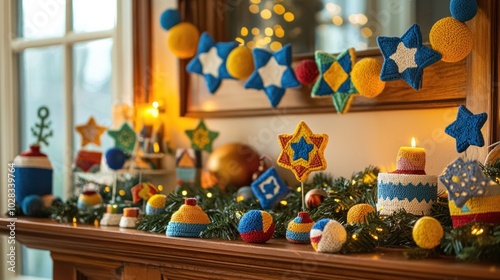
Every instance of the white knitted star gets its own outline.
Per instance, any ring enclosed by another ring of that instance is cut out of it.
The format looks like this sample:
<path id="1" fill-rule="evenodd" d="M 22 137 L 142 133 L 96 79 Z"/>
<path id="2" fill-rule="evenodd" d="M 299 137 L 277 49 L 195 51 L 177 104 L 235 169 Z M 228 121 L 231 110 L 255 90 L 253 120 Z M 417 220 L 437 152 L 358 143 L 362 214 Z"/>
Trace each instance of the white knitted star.
<path id="1" fill-rule="evenodd" d="M 213 76 L 214 78 L 218 78 L 219 76 L 219 68 L 223 62 L 223 61 L 219 56 L 217 52 L 216 46 L 212 46 L 209 51 L 204 53 L 199 54 L 199 60 L 202 64 L 203 74 L 209 74 Z"/>
<path id="2" fill-rule="evenodd" d="M 278 63 L 274 57 L 271 57 L 265 66 L 262 67 L 258 69 L 258 72 L 262 80 L 263 84 L 265 88 L 273 85 L 280 88 L 282 87 L 282 79 L 283 75 L 287 68 L 287 66 L 278 64 Z"/>
<path id="3" fill-rule="evenodd" d="M 397 47 L 396 52 L 390 56 L 390 60 L 391 59 L 397 64 L 399 73 L 403 73 L 406 69 L 410 68 L 414 68 L 418 67 L 418 66 L 415 61 L 415 56 L 418 49 L 416 48 L 407 48 L 404 44 L 403 42 L 400 42 Z"/>

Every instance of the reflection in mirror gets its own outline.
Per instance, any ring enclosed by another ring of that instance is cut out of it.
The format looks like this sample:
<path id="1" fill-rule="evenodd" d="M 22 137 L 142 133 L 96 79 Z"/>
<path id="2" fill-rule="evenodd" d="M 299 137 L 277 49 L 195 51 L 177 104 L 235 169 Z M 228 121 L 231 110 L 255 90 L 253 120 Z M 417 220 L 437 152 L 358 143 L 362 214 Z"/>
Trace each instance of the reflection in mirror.
<path id="1" fill-rule="evenodd" d="M 244 0 L 227 14 L 226 29 L 226 40 L 236 40 L 251 48 L 256 47 L 267 48 L 274 51 L 289 43 L 293 45 L 293 53 L 312 53 L 317 50 L 333 53 L 338 53 L 350 47 L 354 47 L 358 51 L 377 47 L 376 36 L 401 36 L 414 23 L 418 23 L 421 27 L 423 42 L 428 42 L 428 35 L 431 27 L 438 20 L 449 15 L 449 0 L 314 0 L 289 0 L 285 1 L 277 0 Z"/>

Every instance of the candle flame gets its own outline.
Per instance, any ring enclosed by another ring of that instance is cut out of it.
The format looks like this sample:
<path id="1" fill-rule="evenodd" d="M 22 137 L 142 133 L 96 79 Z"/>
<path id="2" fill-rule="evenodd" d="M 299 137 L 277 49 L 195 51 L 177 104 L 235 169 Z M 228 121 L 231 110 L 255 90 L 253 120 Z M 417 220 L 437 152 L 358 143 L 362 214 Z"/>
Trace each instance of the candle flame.
<path id="1" fill-rule="evenodd" d="M 414 137 L 412 137 L 411 143 L 411 147 L 414 148 L 416 147 L 416 142 Z"/>

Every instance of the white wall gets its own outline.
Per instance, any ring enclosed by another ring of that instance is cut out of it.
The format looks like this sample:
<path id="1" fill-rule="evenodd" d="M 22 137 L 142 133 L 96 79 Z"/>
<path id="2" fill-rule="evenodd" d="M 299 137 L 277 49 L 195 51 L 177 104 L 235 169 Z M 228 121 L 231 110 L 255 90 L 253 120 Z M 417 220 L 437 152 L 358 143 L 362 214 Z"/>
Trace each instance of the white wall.
<path id="1" fill-rule="evenodd" d="M 325 133 L 329 135 L 329 141 L 325 154 L 328 164 L 327 171 L 336 176 L 349 176 L 354 172 L 359 171 L 370 165 L 380 166 L 384 172 L 393 170 L 397 153 L 400 146 L 409 146 L 412 137 L 416 137 L 417 145 L 427 150 L 427 174 L 439 175 L 446 166 L 457 157 L 454 139 L 444 133 L 444 128 L 455 119 L 457 108 L 378 112 L 362 113 L 348 113 L 344 115 L 326 114 L 269 116 L 253 118 L 209 119 L 204 120 L 209 128 L 221 133 L 214 143 L 214 149 L 228 142 L 239 142 L 249 144 L 261 153 L 269 155 L 274 159 L 279 155 L 280 147 L 277 141 L 277 135 L 281 133 L 293 133 L 295 126 L 300 120 L 304 120 L 310 127 L 314 133 Z M 190 143 L 183 130 L 195 128 L 198 119 L 183 118 L 179 117 L 179 78 L 178 61 L 169 51 L 166 45 L 167 32 L 160 27 L 158 19 L 165 9 L 175 7 L 176 0 L 155 0 L 153 18 L 154 40 L 153 67 L 155 96 L 166 100 L 167 112 L 167 135 L 174 148 L 189 147 Z M 281 174 L 288 178 L 292 178 L 290 171 L 280 170 Z"/>

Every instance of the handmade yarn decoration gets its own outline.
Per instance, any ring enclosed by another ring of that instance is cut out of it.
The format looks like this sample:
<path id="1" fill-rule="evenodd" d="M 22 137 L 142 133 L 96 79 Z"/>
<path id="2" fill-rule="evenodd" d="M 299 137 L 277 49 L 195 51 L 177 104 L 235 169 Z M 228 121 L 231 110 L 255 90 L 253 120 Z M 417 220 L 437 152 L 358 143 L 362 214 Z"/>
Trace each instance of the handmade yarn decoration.
<path id="1" fill-rule="evenodd" d="M 452 17 L 446 17 L 436 22 L 432 27 L 429 34 L 429 40 L 433 49 L 441 54 L 442 56 L 441 60 L 445 62 L 457 62 L 462 60 L 468 56 L 472 50 L 473 46 L 473 34 L 471 29 L 464 23 Z"/>
<path id="2" fill-rule="evenodd" d="M 292 57 L 292 46 L 288 44 L 281 49 L 273 53 L 267 50 L 254 47 L 253 52 L 255 68 L 252 74 L 245 84 L 245 88 L 251 88 L 259 90 L 264 90 L 272 106 L 273 107 L 277 107 L 285 93 L 286 88 L 300 87 L 300 84 L 296 77 L 294 72 L 291 67 Z"/>
<path id="3" fill-rule="evenodd" d="M 364 58 L 356 63 L 353 68 L 351 73 L 351 77 L 352 83 L 355 88 L 360 95 L 369 98 L 373 98 L 381 94 L 385 87 L 386 82 L 380 79 L 380 75 L 382 68 L 382 64 L 377 60 L 373 58 Z"/>
<path id="4" fill-rule="evenodd" d="M 468 110 L 464 105 L 460 105 L 457 115 L 456 120 L 445 128 L 445 133 L 455 138 L 456 142 L 456 149 L 459 153 L 463 152 L 471 145 L 479 146 L 480 147 L 484 146 L 484 139 L 481 130 L 482 127 L 485 123 L 488 117 L 486 113 L 474 114 Z"/>
<path id="5" fill-rule="evenodd" d="M 121 169 L 124 165 L 129 156 L 120 149 L 118 148 L 110 148 L 105 154 L 106 164 L 107 162 L 108 167 L 115 171 Z"/>
<path id="6" fill-rule="evenodd" d="M 170 51 L 177 57 L 181 59 L 189 58 L 194 56 L 196 52 L 199 38 L 199 31 L 197 27 L 192 24 L 188 22 L 180 22 L 181 18 L 180 13 L 176 10 L 172 9 L 168 9 L 162 13 L 160 20 L 160 24 L 165 30 L 169 31 L 169 35 L 167 40 L 167 44 Z"/>
<path id="7" fill-rule="evenodd" d="M 310 232 L 310 240 L 313 247 L 315 251 L 319 252 L 328 253 L 338 253 L 342 248 L 347 239 L 347 232 L 342 224 L 341 224 L 335 220 L 326 218 L 318 221 L 314 224 Z"/>
<path id="8" fill-rule="evenodd" d="M 198 151 L 204 150 L 208 152 L 212 152 L 212 144 L 214 140 L 218 137 L 219 133 L 208 129 L 202 119 L 198 124 L 196 128 L 191 130 L 184 131 L 191 141 L 191 147 L 195 150 L 200 150 Z"/>
<path id="9" fill-rule="evenodd" d="M 412 231 L 412 236 L 417 246 L 423 249 L 433 249 L 439 245 L 444 234 L 443 228 L 439 221 L 432 217 L 428 216 L 424 216 L 417 220 Z"/>
<path id="10" fill-rule="evenodd" d="M 172 237 L 200 237 L 200 235 L 207 227 L 210 222 L 208 215 L 198 206 L 195 198 L 185 198 L 185 204 L 180 207 L 178 211 L 173 214 L 171 219 L 167 226 L 166 235 Z"/>
<path id="11" fill-rule="evenodd" d="M 229 75 L 236 79 L 244 79 L 249 77 L 252 73 L 254 71 L 253 56 L 251 49 L 246 46 L 239 46 L 232 50 L 227 58 L 226 66 L 228 71 Z"/>
<path id="12" fill-rule="evenodd" d="M 27 216 L 34 217 L 46 218 L 50 216 L 51 212 L 49 207 L 52 206 L 52 203 L 44 203 L 44 197 L 52 196 L 52 201 L 54 196 L 50 195 L 41 196 L 33 194 L 26 196 L 22 201 L 21 208 L 23 214 Z"/>
<path id="13" fill-rule="evenodd" d="M 215 93 L 221 84 L 222 79 L 232 79 L 232 76 L 228 72 L 226 65 L 228 57 L 232 50 L 236 48 L 238 45 L 237 41 L 231 42 L 215 42 L 211 35 L 207 32 L 203 32 L 200 39 L 196 55 L 189 63 L 186 67 L 187 72 L 203 75 L 210 93 Z"/>
<path id="14" fill-rule="evenodd" d="M 299 212 L 297 217 L 295 218 L 288 224 L 286 232 L 286 239 L 291 243 L 298 243 L 303 244 L 310 243 L 310 232 L 314 224 L 314 222 L 310 217 L 309 213 L 305 212 Z"/>
<path id="15" fill-rule="evenodd" d="M 259 201 L 260 204 L 263 209 L 270 209 L 274 207 L 277 203 L 289 193 L 289 189 L 285 182 L 279 176 L 277 172 L 275 167 L 272 167 L 267 170 L 258 178 L 250 185 L 255 196 Z"/>
<path id="16" fill-rule="evenodd" d="M 76 126 L 75 129 L 81 136 L 81 147 L 84 147 L 89 144 L 94 144 L 97 146 L 101 146 L 101 136 L 107 129 L 107 128 L 98 124 L 95 120 L 93 116 L 91 116 L 87 122 L 86 124 Z"/>
<path id="17" fill-rule="evenodd" d="M 119 226 L 121 219 L 123 215 L 124 207 L 116 204 L 109 204 L 107 205 L 106 206 L 106 213 L 103 214 L 103 216 L 100 221 L 100 225 L 103 226 Z"/>
<path id="18" fill-rule="evenodd" d="M 136 138 L 136 133 L 128 123 L 123 123 L 119 130 L 108 130 L 108 135 L 114 139 L 116 148 L 120 149 L 125 152 L 130 153 L 133 151 L 135 146 L 137 137 Z"/>
<path id="19" fill-rule="evenodd" d="M 160 194 L 155 194 L 149 198 L 146 205 L 146 209 L 145 211 L 146 215 L 160 215 L 165 213 L 166 211 L 165 207 L 166 203 L 166 195 Z"/>
<path id="20" fill-rule="evenodd" d="M 138 220 L 139 212 L 139 208 L 135 207 L 129 207 L 123 209 L 123 214 L 121 218 L 119 223 L 119 227 L 124 228 L 135 228 Z"/>
<path id="21" fill-rule="evenodd" d="M 272 216 L 268 212 L 259 210 L 250 210 L 242 216 L 239 222 L 238 227 L 238 231 L 242 240 L 248 243 L 264 243 L 271 239 L 274 233 L 275 225 Z"/>
<path id="22" fill-rule="evenodd" d="M 239 188 L 236 193 L 236 201 L 239 202 L 251 200 L 256 198 L 255 197 L 252 188 L 249 186 L 246 186 Z"/>
<path id="23" fill-rule="evenodd" d="M 154 195 L 158 192 L 157 188 L 151 183 L 145 182 L 143 182 L 138 184 L 131 188 L 132 197 L 133 199 L 133 203 L 137 203 L 141 201 L 142 200 L 147 201 Z"/>
<path id="24" fill-rule="evenodd" d="M 76 172 L 83 172 L 94 173 L 99 172 L 100 168 L 100 164 L 102 159 L 102 152 L 98 151 L 80 150 L 76 153 L 75 159 L 74 166 L 73 170 Z"/>
<path id="25" fill-rule="evenodd" d="M 354 224 L 365 223 L 367 218 L 370 213 L 375 213 L 376 211 L 374 207 L 369 204 L 363 203 L 359 204 L 357 204 L 353 206 L 348 210 L 347 217 L 347 223 L 352 224 Z"/>
<path id="26" fill-rule="evenodd" d="M 301 84 L 305 85 L 309 85 L 313 84 L 316 80 L 319 74 L 319 70 L 317 65 L 315 61 L 311 59 L 304 59 L 298 63 L 295 69 L 295 73 L 298 80 Z"/>
<path id="27" fill-rule="evenodd" d="M 101 146 L 101 135 L 105 132 L 107 128 L 98 124 L 92 116 L 91 116 L 86 124 L 76 126 L 75 129 L 81 136 L 81 146 L 82 148 L 89 144 L 93 144 L 97 146 Z M 102 156 L 102 152 L 98 151 L 79 150 L 75 158 L 74 170 L 80 172 L 90 172 L 94 173 L 100 171 L 100 164 Z"/>
<path id="28" fill-rule="evenodd" d="M 389 81 L 402 79 L 410 85 L 413 89 L 419 90 L 422 86 L 422 77 L 424 68 L 437 62 L 443 57 L 440 53 L 423 45 L 421 32 L 418 24 L 414 24 L 409 28 L 401 38 L 397 37 L 378 37 L 377 40 L 379 47 L 384 58 L 380 79 L 383 81 Z"/>
<path id="29" fill-rule="evenodd" d="M 94 190 L 84 190 L 79 196 L 77 202 L 77 206 L 79 210 L 81 210 L 85 211 L 94 207 L 102 204 L 103 202 L 102 196 L 96 191 Z"/>
<path id="30" fill-rule="evenodd" d="M 478 9 L 477 1 L 475 0 L 451 0 L 450 3 L 450 10 L 452 17 L 462 22 L 465 22 L 470 20 L 476 16 Z"/>

